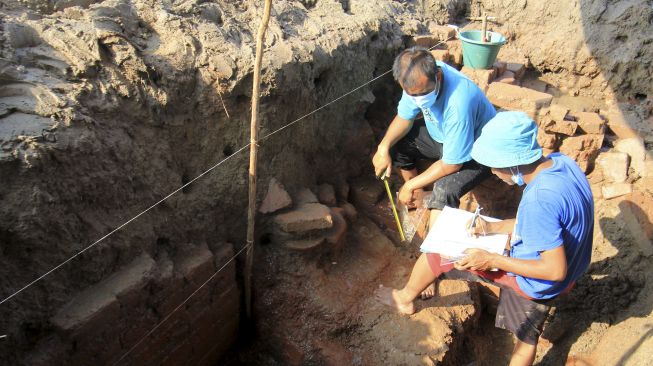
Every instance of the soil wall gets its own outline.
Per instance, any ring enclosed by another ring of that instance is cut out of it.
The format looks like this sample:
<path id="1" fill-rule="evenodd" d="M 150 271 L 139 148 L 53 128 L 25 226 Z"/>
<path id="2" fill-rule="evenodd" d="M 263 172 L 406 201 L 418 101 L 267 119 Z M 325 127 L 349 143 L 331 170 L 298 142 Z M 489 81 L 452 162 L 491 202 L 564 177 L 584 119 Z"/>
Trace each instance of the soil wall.
<path id="1" fill-rule="evenodd" d="M 242 248 L 244 242 L 247 193 L 247 153 L 237 154 L 249 141 L 250 98 L 255 34 L 262 9 L 259 1 L 37 1 L 5 1 L 0 8 L 0 236 L 0 289 L 3 299 L 223 160 L 229 160 L 0 306 L 0 328 L 7 336 L 0 345 L 0 362 L 7 364 L 76 364 L 80 359 L 109 364 L 136 346 L 125 362 L 137 363 L 194 362 L 214 362 L 235 337 L 241 303 L 237 263 L 232 262 L 199 293 L 167 318 L 177 306 Z M 405 45 L 406 36 L 425 32 L 429 21 L 447 23 L 483 9 L 501 19 L 514 47 L 520 48 L 536 69 L 570 75 L 573 85 L 610 89 L 638 98 L 651 94 L 651 8 L 646 1 L 589 2 L 419 1 L 285 1 L 276 1 L 266 41 L 260 117 L 262 137 L 388 70 L 394 55 Z M 375 133 L 364 118 L 376 96 L 392 95 L 384 86 L 366 86 L 260 143 L 259 195 L 274 176 L 290 190 L 326 182 L 337 184 L 368 171 Z M 139 340 L 165 318 L 167 322 L 139 344 Z M 219 345 L 199 340 L 220 339 Z M 205 325 L 211 323 L 224 324 L 217 329 Z M 389 74 L 379 83 L 391 83 Z"/>
<path id="2" fill-rule="evenodd" d="M 532 66 L 541 72 L 551 72 L 565 74 L 566 87 L 587 93 L 593 90 L 605 92 L 622 99 L 633 98 L 645 98 L 653 94 L 653 87 L 649 81 L 653 72 L 653 9 L 649 0 L 634 0 L 566 1 L 562 2 L 540 1 L 474 0 L 469 3 L 471 15 L 478 16 L 484 12 L 497 18 L 497 23 L 489 25 L 509 37 L 509 47 L 517 49 L 519 53 L 525 55 Z"/>
<path id="3" fill-rule="evenodd" d="M 37 13 L 15 5 L 2 12 L 2 124 L 0 236 L 0 278 L 3 298 L 92 243 L 248 144 L 254 37 L 262 9 L 257 2 L 145 2 L 107 1 L 82 7 L 51 7 Z M 136 364 L 170 362 L 181 356 L 186 362 L 213 362 L 236 336 L 240 294 L 234 261 L 196 296 L 141 343 L 137 342 L 243 246 L 246 226 L 247 158 L 246 149 L 151 210 L 1 306 L 0 327 L 8 336 L 1 346 L 3 364 L 74 364 L 84 360 L 110 364 L 138 343 L 125 362 Z M 266 40 L 261 103 L 261 137 L 384 72 L 403 43 L 397 18 L 406 11 L 403 5 L 383 2 L 345 6 L 338 2 L 324 2 L 307 8 L 299 2 L 276 1 Z M 369 169 L 368 157 L 374 142 L 363 112 L 375 97 L 366 87 L 260 143 L 259 181 L 262 195 L 272 175 L 291 189 L 323 182 L 338 182 Z M 218 340 L 218 344 L 191 342 L 195 338 Z M 212 323 L 224 324 L 221 328 L 209 328 Z"/>

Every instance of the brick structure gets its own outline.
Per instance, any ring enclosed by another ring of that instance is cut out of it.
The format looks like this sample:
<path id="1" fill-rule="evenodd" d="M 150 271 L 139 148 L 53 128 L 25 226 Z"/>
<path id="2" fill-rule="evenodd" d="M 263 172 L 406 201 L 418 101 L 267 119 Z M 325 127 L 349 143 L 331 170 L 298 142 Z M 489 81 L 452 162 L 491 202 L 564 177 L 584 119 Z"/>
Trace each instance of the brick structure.
<path id="1" fill-rule="evenodd" d="M 465 66 L 460 71 L 467 76 L 471 80 L 485 93 L 487 90 L 490 83 L 494 80 L 496 71 L 494 68 L 488 69 L 473 69 Z"/>
<path id="2" fill-rule="evenodd" d="M 82 291 L 52 317 L 50 321 L 55 330 L 55 336 L 39 344 L 32 360 L 34 365 L 53 365 L 112 364 L 126 354 L 120 364 L 129 365 L 211 365 L 218 361 L 235 339 L 239 323 L 240 295 L 235 279 L 235 263 L 231 262 L 198 292 L 194 292 L 235 254 L 230 244 L 222 244 L 212 253 L 206 245 L 192 246 L 176 262 L 164 257 L 157 261 L 147 254 L 142 254 L 104 280 Z M 60 342 L 76 345 L 71 348 L 62 347 Z"/>
<path id="3" fill-rule="evenodd" d="M 498 107 L 510 110 L 517 110 L 526 112 L 533 116 L 541 108 L 549 106 L 553 97 L 552 95 L 517 86 L 504 83 L 491 83 L 488 88 L 486 94 L 491 103 Z"/>
<path id="4" fill-rule="evenodd" d="M 604 138 L 604 134 L 588 134 L 586 135 L 566 137 L 561 144 L 559 151 L 568 156 L 576 161 L 582 170 L 586 173 L 588 172 L 590 166 L 598 154 L 600 148 L 601 148 Z"/>

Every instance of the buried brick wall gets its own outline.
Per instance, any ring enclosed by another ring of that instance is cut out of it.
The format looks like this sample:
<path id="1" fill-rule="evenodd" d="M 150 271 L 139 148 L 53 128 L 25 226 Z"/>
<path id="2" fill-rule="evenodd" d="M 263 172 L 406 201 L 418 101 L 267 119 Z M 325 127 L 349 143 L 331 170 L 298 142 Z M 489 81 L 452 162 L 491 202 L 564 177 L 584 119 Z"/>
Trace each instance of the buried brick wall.
<path id="1" fill-rule="evenodd" d="M 55 330 L 48 340 L 40 343 L 28 359 L 28 363 L 34 365 L 78 365 L 87 364 L 110 365 L 116 363 L 124 365 L 213 365 L 234 341 L 238 330 L 240 291 L 236 284 L 235 261 L 223 266 L 234 254 L 233 245 L 225 243 L 212 252 L 204 245 L 196 246 L 187 251 L 179 261 L 162 258 L 156 261 L 146 254 L 139 256 L 105 280 L 83 291 L 57 312 L 51 320 Z M 214 276 L 206 285 L 199 287 Z M 215 276 L 216 270 L 224 266 Z"/>

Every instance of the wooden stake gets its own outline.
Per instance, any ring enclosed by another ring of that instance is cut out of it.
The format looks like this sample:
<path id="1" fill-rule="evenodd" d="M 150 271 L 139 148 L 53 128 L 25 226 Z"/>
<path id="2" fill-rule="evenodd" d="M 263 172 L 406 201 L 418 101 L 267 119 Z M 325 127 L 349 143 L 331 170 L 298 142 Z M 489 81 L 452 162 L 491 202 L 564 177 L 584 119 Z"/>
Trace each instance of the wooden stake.
<path id="1" fill-rule="evenodd" d="M 252 107 L 251 120 L 250 155 L 249 176 L 249 193 L 248 216 L 247 241 L 248 248 L 246 252 L 245 273 L 244 279 L 245 283 L 245 297 L 246 315 L 248 319 L 251 319 L 251 275 L 253 262 L 254 246 L 254 229 L 256 209 L 256 195 L 257 191 L 256 184 L 257 160 L 258 120 L 258 116 L 260 85 L 260 75 L 265 34 L 269 20 L 271 8 L 271 0 L 265 0 L 264 12 L 262 20 L 257 33 L 256 54 L 253 83 L 251 109 Z"/>

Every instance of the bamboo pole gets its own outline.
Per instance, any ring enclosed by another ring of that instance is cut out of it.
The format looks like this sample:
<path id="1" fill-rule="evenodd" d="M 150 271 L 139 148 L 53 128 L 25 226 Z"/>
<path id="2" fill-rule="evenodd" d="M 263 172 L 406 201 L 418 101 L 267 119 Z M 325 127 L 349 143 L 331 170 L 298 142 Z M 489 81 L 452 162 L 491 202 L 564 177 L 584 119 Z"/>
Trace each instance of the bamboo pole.
<path id="1" fill-rule="evenodd" d="M 245 297 L 246 315 L 248 319 L 251 319 L 251 277 L 253 261 L 254 247 L 254 223 L 255 223 L 257 183 L 256 177 L 257 169 L 257 161 L 258 119 L 260 84 L 260 76 L 262 60 L 264 39 L 270 17 L 271 5 L 271 0 L 265 0 L 264 12 L 262 20 L 257 33 L 256 54 L 254 69 L 251 110 L 250 160 L 249 169 L 249 192 L 248 215 L 247 240 L 248 248 L 246 252 L 245 273 Z"/>

